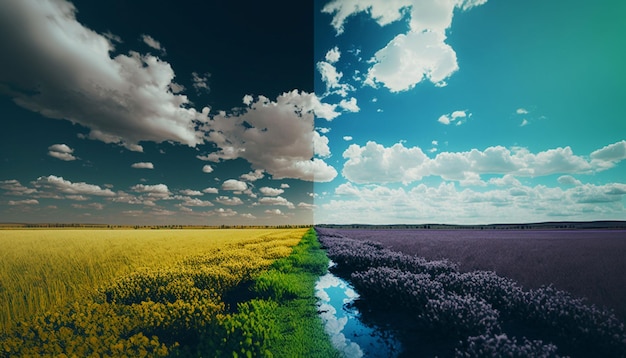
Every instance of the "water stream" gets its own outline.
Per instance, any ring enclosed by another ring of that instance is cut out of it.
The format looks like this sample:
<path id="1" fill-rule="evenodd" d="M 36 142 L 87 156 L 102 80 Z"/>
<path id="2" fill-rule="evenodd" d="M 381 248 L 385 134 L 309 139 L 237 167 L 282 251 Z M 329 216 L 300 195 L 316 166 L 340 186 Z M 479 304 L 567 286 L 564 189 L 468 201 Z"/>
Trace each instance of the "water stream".
<path id="1" fill-rule="evenodd" d="M 315 289 L 319 304 L 319 312 L 324 323 L 326 332 L 330 335 L 333 345 L 348 358 L 369 357 L 397 357 L 401 349 L 400 343 L 388 332 L 384 332 L 379 328 L 367 326 L 360 321 L 360 313 L 351 303 L 359 296 L 349 283 L 329 272 L 318 279 Z"/>

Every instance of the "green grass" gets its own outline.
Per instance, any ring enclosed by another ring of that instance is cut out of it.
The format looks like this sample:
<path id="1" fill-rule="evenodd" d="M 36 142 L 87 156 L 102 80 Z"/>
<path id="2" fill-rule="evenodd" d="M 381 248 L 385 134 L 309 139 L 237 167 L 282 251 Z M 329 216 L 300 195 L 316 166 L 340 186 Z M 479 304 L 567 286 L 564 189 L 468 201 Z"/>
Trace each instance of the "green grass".
<path id="1" fill-rule="evenodd" d="M 332 345 L 328 336 L 324 331 L 323 324 L 317 312 L 316 299 L 314 291 L 315 283 L 321 274 L 325 272 L 328 266 L 328 259 L 324 251 L 320 247 L 315 231 L 311 229 L 304 236 L 299 244 L 294 247 L 291 255 L 274 262 L 269 270 L 260 275 L 257 279 L 253 289 L 261 297 L 267 300 L 277 302 L 272 323 L 279 334 L 269 347 L 269 351 L 276 357 L 340 357 L 339 353 Z"/>

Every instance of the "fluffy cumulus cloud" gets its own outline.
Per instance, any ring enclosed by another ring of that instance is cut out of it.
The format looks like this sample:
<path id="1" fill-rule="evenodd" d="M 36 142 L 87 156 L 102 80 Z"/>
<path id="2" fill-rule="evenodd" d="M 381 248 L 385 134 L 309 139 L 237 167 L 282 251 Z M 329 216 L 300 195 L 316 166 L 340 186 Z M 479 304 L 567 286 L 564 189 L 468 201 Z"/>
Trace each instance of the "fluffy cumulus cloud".
<path id="1" fill-rule="evenodd" d="M 202 190 L 203 193 L 212 194 L 218 194 L 219 190 L 217 188 L 209 187 Z"/>
<path id="2" fill-rule="evenodd" d="M 243 191 L 247 189 L 248 187 L 246 183 L 245 182 L 234 179 L 229 179 L 225 181 L 224 181 L 222 185 L 222 189 L 224 190 L 233 191 Z"/>
<path id="3" fill-rule="evenodd" d="M 164 199 L 168 198 L 171 194 L 167 185 L 163 184 L 147 185 L 142 184 L 138 184 L 131 187 L 131 190 L 154 198 L 160 199 Z"/>
<path id="4" fill-rule="evenodd" d="M 197 190 L 185 189 L 184 190 L 180 190 L 180 194 L 188 196 L 202 196 L 203 194 L 203 193 Z"/>
<path id="5" fill-rule="evenodd" d="M 264 205 L 274 205 L 285 206 L 291 209 L 295 208 L 294 204 L 289 201 L 285 198 L 280 196 L 276 196 L 274 197 L 264 197 L 259 199 L 257 203 Z"/>
<path id="6" fill-rule="evenodd" d="M 0 189 L 3 189 L 5 191 L 5 195 L 18 196 L 28 195 L 33 194 L 37 192 L 37 190 L 33 188 L 29 188 L 23 185 L 17 180 L 13 179 L 7 180 L 0 181 Z"/>
<path id="7" fill-rule="evenodd" d="M 199 158 L 215 162 L 240 158 L 250 162 L 254 170 L 263 170 L 275 179 L 293 178 L 311 181 L 331 181 L 337 174 L 336 170 L 321 159 L 314 158 L 315 154 L 324 156 L 328 154 L 327 138 L 319 134 L 313 127 L 314 115 L 330 120 L 335 116 L 325 117 L 327 107 L 321 103 L 315 94 L 294 91 L 281 94 L 275 102 L 261 95 L 250 103 L 244 112 L 236 115 L 231 115 L 224 113 L 215 116 L 206 122 L 202 129 L 206 134 L 207 140 L 215 144 L 219 150 Z"/>
<path id="8" fill-rule="evenodd" d="M 362 147 L 356 144 L 351 144 L 344 152 L 342 156 L 348 160 L 345 162 L 342 174 L 348 179 L 354 182 L 361 183 L 368 183 L 375 182 L 379 183 L 398 182 L 411 182 L 421 179 L 423 175 L 422 170 L 422 164 L 428 160 L 428 158 L 419 147 L 410 148 L 406 148 L 403 144 L 399 143 L 387 148 L 375 142 L 371 141 Z"/>
<path id="9" fill-rule="evenodd" d="M 333 16 L 331 23 L 338 35 L 344 32 L 344 25 L 348 18 L 360 12 L 365 12 L 381 26 L 406 18 L 409 23 L 409 32 L 396 35 L 385 47 L 376 52 L 370 62 L 373 63 L 367 74 L 366 83 L 376 87 L 379 83 L 393 92 L 406 91 L 425 79 L 439 86 L 445 86 L 445 80 L 459 69 L 455 50 L 446 43 L 446 31 L 450 28 L 455 9 L 468 10 L 473 7 L 483 4 L 486 0 L 465 1 L 451 0 L 334 0 L 323 7 L 322 11 Z"/>
<path id="10" fill-rule="evenodd" d="M 402 188 L 394 189 L 379 185 L 361 186 L 349 183 L 337 187 L 335 199 L 322 204 L 320 210 L 316 212 L 316 222 L 351 223 L 386 223 L 390 222 L 421 223 L 450 222 L 465 224 L 492 223 L 496 217 L 498 222 L 528 222 L 545 221 L 547 217 L 553 217 L 557 220 L 588 220 L 589 213 L 594 212 L 604 217 L 617 219 L 623 216 L 626 212 L 621 202 L 626 194 L 626 184 L 612 183 L 601 185 L 586 184 L 569 188 L 551 187 L 542 185 L 530 186 L 505 186 L 488 190 L 461 189 L 452 182 L 431 186 L 420 184 L 412 188 Z"/>
<path id="11" fill-rule="evenodd" d="M 132 168 L 143 169 L 154 169 L 154 167 L 153 163 L 149 162 L 139 162 L 131 165 Z"/>
<path id="12" fill-rule="evenodd" d="M 281 189 L 266 187 L 262 187 L 258 190 L 264 195 L 267 196 L 277 196 L 283 193 L 285 192 L 283 191 L 285 190 Z"/>
<path id="13" fill-rule="evenodd" d="M 49 118 L 64 119 L 80 124 L 90 129 L 89 138 L 123 145 L 132 150 L 141 151 L 140 141 L 172 141 L 192 146 L 202 143 L 203 139 L 194 129 L 195 121 L 201 116 L 194 109 L 188 108 L 189 101 L 186 96 L 172 93 L 171 88 L 174 73 L 170 65 L 154 56 L 131 51 L 127 54 L 111 55 L 115 45 L 111 36 L 105 36 L 85 27 L 76 20 L 76 10 L 73 4 L 65 0 L 9 0 L 0 2 L 0 51 L 10 55 L 4 57 L 0 72 L 0 90 L 12 97 L 14 102 L 23 107 Z"/>
<path id="14" fill-rule="evenodd" d="M 604 170 L 625 159 L 620 152 L 623 141 L 613 144 L 593 152 L 590 161 L 579 155 L 575 155 L 570 147 L 558 148 L 532 153 L 527 148 L 516 148 L 510 149 L 500 146 L 489 147 L 482 151 L 475 149 L 465 152 L 443 152 L 430 159 L 419 147 L 406 148 L 401 142 L 389 147 L 370 141 L 364 147 L 354 144 L 350 145 L 342 155 L 346 160 L 342 173 L 349 180 L 355 183 L 382 183 L 399 182 L 408 183 L 420 180 L 426 176 L 438 176 L 446 180 L 462 181 L 465 185 L 485 185 L 480 179 L 480 175 L 489 174 L 498 174 L 531 177 L 547 176 L 553 174 L 589 173 Z"/>
<path id="15" fill-rule="evenodd" d="M 205 173 L 209 173 L 213 172 L 213 167 L 210 165 L 205 165 L 202 167 L 202 171 Z"/>
<path id="16" fill-rule="evenodd" d="M 48 155 L 55 158 L 65 161 L 73 161 L 77 159 L 73 154 L 74 150 L 65 144 L 55 144 L 48 147 Z"/>
<path id="17" fill-rule="evenodd" d="M 471 116 L 471 114 L 464 110 L 459 110 L 451 113 L 442 115 L 438 118 L 438 122 L 444 124 L 444 125 L 448 125 L 456 121 L 456 125 L 460 125 L 463 124 L 465 119 Z"/>
<path id="18" fill-rule="evenodd" d="M 360 111 L 360 109 L 358 105 L 357 104 L 357 99 L 353 97 L 348 100 L 342 99 L 339 104 L 339 108 L 340 107 L 346 111 L 355 113 Z"/>
<path id="19" fill-rule="evenodd" d="M 80 182 L 74 183 L 61 177 L 51 175 L 43 177 L 40 177 L 32 184 L 40 190 L 52 190 L 52 192 L 75 195 L 89 195 L 107 197 L 115 196 L 115 193 L 109 189 L 104 189 L 97 185 Z"/>
<path id="20" fill-rule="evenodd" d="M 238 197 L 219 196 L 219 197 L 214 200 L 220 204 L 233 206 L 236 205 L 242 205 L 243 201 Z"/>
<path id="21" fill-rule="evenodd" d="M 240 179 L 251 182 L 264 178 L 264 172 L 261 168 L 256 170 L 240 176 Z"/>
<path id="22" fill-rule="evenodd" d="M 612 144 L 606 146 L 591 153 L 592 162 L 593 164 L 607 169 L 612 167 L 618 162 L 626 159 L 626 140 L 622 140 L 622 141 Z"/>

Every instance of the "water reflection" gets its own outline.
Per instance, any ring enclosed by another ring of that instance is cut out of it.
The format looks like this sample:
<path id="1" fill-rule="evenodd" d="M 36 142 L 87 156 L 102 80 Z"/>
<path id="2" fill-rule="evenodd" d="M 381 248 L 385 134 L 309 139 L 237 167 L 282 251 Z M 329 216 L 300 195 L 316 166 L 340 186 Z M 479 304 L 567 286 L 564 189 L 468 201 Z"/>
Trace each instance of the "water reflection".
<path id="1" fill-rule="evenodd" d="M 364 325 L 359 319 L 360 313 L 350 304 L 359 296 L 347 282 L 331 273 L 327 273 L 319 278 L 315 288 L 316 295 L 319 300 L 319 309 L 321 317 L 325 325 L 326 332 L 330 335 L 333 345 L 348 358 L 369 357 L 397 357 L 401 345 L 387 333 Z"/>

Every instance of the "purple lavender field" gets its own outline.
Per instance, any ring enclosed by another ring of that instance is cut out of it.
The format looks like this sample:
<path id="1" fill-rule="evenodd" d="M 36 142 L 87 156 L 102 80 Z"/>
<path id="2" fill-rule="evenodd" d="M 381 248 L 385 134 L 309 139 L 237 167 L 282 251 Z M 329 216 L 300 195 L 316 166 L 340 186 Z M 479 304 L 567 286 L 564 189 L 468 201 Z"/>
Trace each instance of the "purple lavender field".
<path id="1" fill-rule="evenodd" d="M 503 356 L 584 357 L 589 356 L 626 357 L 626 335 L 623 322 L 624 308 L 626 235 L 624 231 L 581 231 L 423 230 L 366 230 L 317 228 L 318 235 L 330 258 L 336 263 L 336 274 L 349 280 L 361 296 L 358 303 L 364 321 L 394 331 L 405 347 L 405 356 L 456 356 L 460 357 Z"/>

